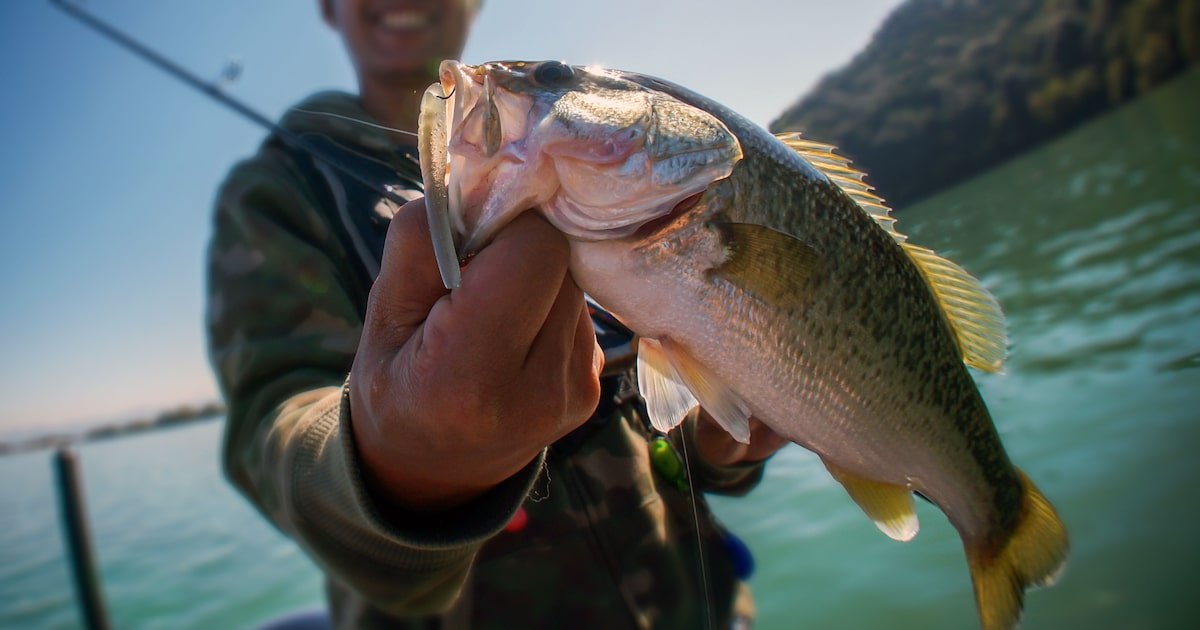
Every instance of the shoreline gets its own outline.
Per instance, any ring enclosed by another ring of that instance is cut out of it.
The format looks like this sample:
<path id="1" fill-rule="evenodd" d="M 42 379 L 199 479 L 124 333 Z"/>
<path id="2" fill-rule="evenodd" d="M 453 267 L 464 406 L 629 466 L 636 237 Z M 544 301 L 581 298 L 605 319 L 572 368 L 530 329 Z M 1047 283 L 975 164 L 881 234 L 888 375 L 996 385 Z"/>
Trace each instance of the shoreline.
<path id="1" fill-rule="evenodd" d="M 223 404 L 216 402 L 211 402 L 197 407 L 185 406 L 162 412 L 152 418 L 142 418 L 119 422 L 110 422 L 76 430 L 67 430 L 45 433 L 21 439 L 0 439 L 0 456 L 21 454 L 42 450 L 54 450 L 62 447 L 106 440 L 152 431 L 180 426 L 202 421 L 215 419 L 224 415 L 226 410 Z"/>

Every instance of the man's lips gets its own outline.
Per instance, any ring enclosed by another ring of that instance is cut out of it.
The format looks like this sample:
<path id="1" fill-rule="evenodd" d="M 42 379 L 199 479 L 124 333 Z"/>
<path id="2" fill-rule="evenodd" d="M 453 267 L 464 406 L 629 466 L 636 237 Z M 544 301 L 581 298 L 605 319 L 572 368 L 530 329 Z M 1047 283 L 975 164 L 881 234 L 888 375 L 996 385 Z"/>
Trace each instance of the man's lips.
<path id="1" fill-rule="evenodd" d="M 376 23 L 385 29 L 399 31 L 409 31 L 427 28 L 433 22 L 432 17 L 429 13 L 417 10 L 398 9 L 383 12 L 376 18 Z"/>

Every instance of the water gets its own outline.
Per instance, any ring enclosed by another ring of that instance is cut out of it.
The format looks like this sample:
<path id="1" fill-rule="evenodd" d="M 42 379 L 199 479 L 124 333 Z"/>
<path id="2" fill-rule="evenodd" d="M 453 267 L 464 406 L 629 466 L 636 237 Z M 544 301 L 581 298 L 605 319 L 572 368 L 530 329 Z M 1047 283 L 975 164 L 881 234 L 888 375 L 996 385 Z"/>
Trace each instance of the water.
<path id="1" fill-rule="evenodd" d="M 900 229 L 973 270 L 993 289 L 1008 314 L 1013 348 L 1005 374 L 977 376 L 1011 455 L 1055 502 L 1072 533 L 1071 565 L 1059 586 L 1029 595 L 1024 628 L 1090 627 L 1152 628 L 1184 626 L 1191 619 L 1192 571 L 1200 557 L 1194 526 L 1200 518 L 1195 453 L 1200 441 L 1200 185 L 1200 71 L 1035 152 L 904 212 Z M 320 575 L 310 562 L 231 490 L 216 467 L 220 425 L 208 423 L 83 447 L 87 490 L 110 610 L 118 628 L 241 627 L 322 602 Z M 922 532 L 911 544 L 896 543 L 879 534 L 810 454 L 791 447 L 774 458 L 762 486 L 746 499 L 713 501 L 725 521 L 751 545 L 760 565 L 752 583 L 758 596 L 761 628 L 814 627 L 970 628 L 976 621 L 966 564 L 957 537 L 938 510 L 919 502 Z M 78 622 L 58 531 L 49 457 L 42 452 L 0 459 L 0 627 L 76 627 Z"/>
<path id="2" fill-rule="evenodd" d="M 218 467 L 221 423 L 209 422 L 84 446 L 81 451 L 88 506 L 110 614 L 116 628 L 222 628 L 251 626 L 285 612 L 316 605 L 323 599 L 323 588 L 318 570 L 291 542 L 271 527 L 225 482 Z M 0 458 L 0 599 L 0 628 L 72 628 L 80 625 L 61 541 L 50 454 L 43 452 Z"/>

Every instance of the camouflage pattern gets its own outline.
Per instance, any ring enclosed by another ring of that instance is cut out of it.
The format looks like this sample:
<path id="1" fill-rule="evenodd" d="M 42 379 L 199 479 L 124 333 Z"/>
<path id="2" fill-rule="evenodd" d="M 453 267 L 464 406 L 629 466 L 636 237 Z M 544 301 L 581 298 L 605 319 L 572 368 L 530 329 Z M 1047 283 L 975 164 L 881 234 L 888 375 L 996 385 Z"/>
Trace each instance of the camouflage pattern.
<path id="1" fill-rule="evenodd" d="M 386 226 L 396 207 L 321 170 L 304 155 L 269 137 L 256 156 L 234 168 L 218 195 L 209 258 L 208 324 L 211 359 L 229 409 L 223 459 L 229 478 L 265 516 L 300 544 L 327 573 L 332 617 L 337 627 L 483 627 L 705 627 L 705 588 L 719 628 L 752 615 L 752 603 L 723 548 L 723 531 L 697 493 L 698 527 L 689 495 L 652 468 L 649 443 L 653 436 L 627 374 L 607 378 L 598 415 L 518 474 L 473 504 L 439 517 L 391 523 L 379 515 L 360 481 L 344 385 L 360 335 L 364 309 Z M 419 196 L 414 150 L 395 145 L 386 133 L 347 121 L 292 112 L 281 123 L 291 130 L 330 138 L 389 167 L 411 197 Z M 700 465 L 693 456 L 691 485 L 702 491 L 741 494 L 753 487 L 761 476 L 761 465 L 716 469 Z M 311 98 L 299 107 L 369 120 L 353 97 L 327 92 Z M 707 582 L 701 581 L 696 530 L 702 538 Z M 688 423 L 671 437 L 680 449 L 691 434 Z M 527 518 L 524 527 L 505 527 L 520 509 Z"/>

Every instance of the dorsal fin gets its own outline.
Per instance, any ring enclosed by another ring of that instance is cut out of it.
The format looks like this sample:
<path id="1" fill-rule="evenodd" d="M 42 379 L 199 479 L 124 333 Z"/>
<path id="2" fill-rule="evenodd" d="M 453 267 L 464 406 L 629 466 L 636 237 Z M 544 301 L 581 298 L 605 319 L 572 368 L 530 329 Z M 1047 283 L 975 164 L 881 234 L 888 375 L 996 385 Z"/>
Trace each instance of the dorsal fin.
<path id="1" fill-rule="evenodd" d="M 1004 316 L 998 303 L 979 281 L 955 263 L 939 256 L 932 250 L 909 243 L 902 243 L 902 247 L 915 263 L 934 293 L 953 331 L 964 361 L 969 366 L 989 372 L 998 372 L 1002 366 L 1007 352 L 1007 336 Z"/>
<path id="2" fill-rule="evenodd" d="M 775 135 L 779 140 L 802 156 L 807 161 L 827 176 L 844 191 L 886 231 L 902 244 L 908 238 L 894 229 L 895 218 L 891 216 L 889 208 L 884 204 L 884 200 L 871 192 L 875 188 L 865 183 L 865 173 L 851 167 L 848 159 L 836 153 L 834 146 L 806 139 L 798 132 L 786 132 Z"/>
<path id="3" fill-rule="evenodd" d="M 784 132 L 775 137 L 795 151 L 837 185 L 900 244 L 919 269 L 938 302 L 952 329 L 964 362 L 969 366 L 991 372 L 1000 371 L 1007 351 L 1007 335 L 1003 313 L 997 301 L 979 281 L 955 263 L 939 256 L 931 250 L 907 242 L 907 237 L 895 229 L 895 219 L 881 198 L 871 192 L 874 188 L 865 183 L 865 173 L 851 167 L 848 159 L 836 153 L 834 146 L 803 138 L 799 132 Z"/>

